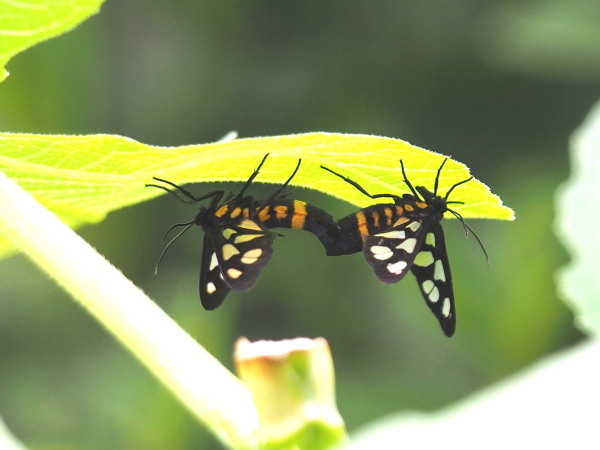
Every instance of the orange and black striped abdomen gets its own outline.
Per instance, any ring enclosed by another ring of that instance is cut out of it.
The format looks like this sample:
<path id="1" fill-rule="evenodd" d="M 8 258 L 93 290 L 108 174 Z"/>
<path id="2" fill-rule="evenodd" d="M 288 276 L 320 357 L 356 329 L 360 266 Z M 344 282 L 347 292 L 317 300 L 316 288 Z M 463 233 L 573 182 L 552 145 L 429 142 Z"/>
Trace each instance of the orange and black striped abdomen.
<path id="1" fill-rule="evenodd" d="M 332 216 L 319 208 L 302 201 L 290 199 L 282 199 L 280 198 L 271 204 L 267 205 L 257 213 L 257 217 L 260 222 L 268 228 L 293 228 L 307 231 L 312 233 L 319 239 L 326 249 L 334 245 L 338 238 L 337 225 Z"/>
<path id="2" fill-rule="evenodd" d="M 397 224 L 398 221 L 403 219 L 405 212 L 402 207 L 392 204 L 376 204 L 362 209 L 339 220 L 337 224 L 339 231 L 339 238 L 336 244 L 327 249 L 327 254 L 331 256 L 336 256 L 361 252 L 363 247 L 363 243 L 366 237 L 386 230 Z"/>

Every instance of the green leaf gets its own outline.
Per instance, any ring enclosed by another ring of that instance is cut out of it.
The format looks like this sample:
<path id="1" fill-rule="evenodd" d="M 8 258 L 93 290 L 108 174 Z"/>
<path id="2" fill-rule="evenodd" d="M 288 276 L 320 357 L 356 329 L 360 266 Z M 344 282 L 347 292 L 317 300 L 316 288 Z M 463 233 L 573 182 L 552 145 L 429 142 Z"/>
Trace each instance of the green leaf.
<path id="1" fill-rule="evenodd" d="M 569 251 L 573 261 L 559 273 L 558 284 L 563 298 L 575 311 L 577 324 L 585 331 L 600 336 L 600 279 L 598 275 L 600 271 L 600 239 L 598 233 L 598 223 L 600 223 L 600 206 L 598 201 L 600 194 L 600 103 L 598 103 L 579 130 L 573 136 L 571 148 L 572 176 L 559 191 L 557 197 L 557 216 L 556 225 L 558 237 Z"/>
<path id="2" fill-rule="evenodd" d="M 16 54 L 38 43 L 68 31 L 98 11 L 104 0 L 64 0 L 42 1 L 18 1 L 0 0 L 0 82 L 8 76 L 8 72 L 4 68 L 7 62 Z"/>
<path id="3" fill-rule="evenodd" d="M 316 133 L 245 139 L 230 139 L 208 144 L 177 147 L 156 147 L 145 145 L 125 137 L 105 135 L 73 136 L 0 133 L 0 169 L 73 227 L 102 220 L 111 211 L 165 194 L 161 190 L 144 187 L 155 176 L 177 183 L 220 181 L 246 181 L 265 153 L 270 155 L 257 178 L 259 182 L 282 183 L 291 173 L 300 157 L 303 165 L 291 184 L 319 190 L 360 206 L 368 205 L 374 202 L 345 182 L 321 169 L 319 165 L 324 165 L 356 180 L 372 193 L 388 193 L 401 194 L 408 191 L 402 180 L 399 159 L 403 160 L 411 183 L 433 188 L 436 171 L 445 157 L 397 139 L 373 136 L 326 133 Z M 451 199 L 465 202 L 452 207 L 466 218 L 513 219 L 513 212 L 480 181 L 472 180 L 453 191 Z M 457 182 L 470 177 L 465 165 L 448 159 L 440 180 L 440 192 L 444 192 Z"/>

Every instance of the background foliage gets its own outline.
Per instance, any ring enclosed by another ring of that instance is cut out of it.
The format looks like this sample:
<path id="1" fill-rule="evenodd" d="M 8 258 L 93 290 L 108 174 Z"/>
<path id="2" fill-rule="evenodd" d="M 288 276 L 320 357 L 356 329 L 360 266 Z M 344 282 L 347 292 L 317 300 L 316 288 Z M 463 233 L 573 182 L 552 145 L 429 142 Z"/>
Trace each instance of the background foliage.
<path id="1" fill-rule="evenodd" d="M 598 90 L 597 60 L 565 49 L 569 40 L 538 53 L 534 44 L 544 26 L 572 26 L 592 50 L 600 41 L 592 28 L 572 25 L 598 11 L 595 1 L 577 4 L 588 12 L 574 15 L 572 3 L 538 0 L 523 15 L 509 2 L 418 3 L 401 1 L 361 2 L 178 2 L 176 7 L 165 1 L 106 2 L 98 14 L 69 34 L 30 49 L 9 62 L 10 77 L 0 85 L 0 129 L 15 132 L 80 134 L 113 132 L 147 143 L 171 146 L 214 141 L 234 128 L 243 137 L 321 130 L 394 136 L 462 160 L 518 214 L 515 223 L 471 220 L 492 258 L 488 268 L 474 240 L 465 238 L 458 222 L 445 223 L 458 303 L 458 332 L 452 340 L 445 339 L 411 280 L 392 286 L 380 285 L 360 255 L 327 259 L 314 238 L 292 230 L 276 242 L 274 259 L 252 292 L 232 295 L 218 312 L 202 312 L 196 293 L 201 241 L 199 233 L 189 233 L 164 262 L 158 277 L 152 274 L 163 232 L 171 223 L 189 220 L 195 211 L 166 197 L 111 214 L 105 222 L 81 230 L 82 235 L 141 286 L 192 335 L 223 361 L 229 360 L 234 340 L 241 334 L 253 339 L 321 335 L 329 339 L 336 365 L 339 408 L 350 429 L 386 414 L 411 409 L 438 409 L 581 339 L 570 312 L 557 298 L 553 272 L 568 260 L 552 233 L 554 190 L 568 175 L 567 139 L 596 99 Z M 0 262 L 0 342 L 9 343 L 0 347 L 0 412 L 10 429 L 28 445 L 87 447 L 208 448 L 217 445 L 148 373 L 55 286 L 21 256 Z M 337 217 L 350 213 L 355 207 L 320 194 L 298 188 L 294 196 L 321 205 Z M 194 192 L 214 189 L 214 185 L 193 185 Z M 502 46 L 508 36 L 521 45 Z"/>

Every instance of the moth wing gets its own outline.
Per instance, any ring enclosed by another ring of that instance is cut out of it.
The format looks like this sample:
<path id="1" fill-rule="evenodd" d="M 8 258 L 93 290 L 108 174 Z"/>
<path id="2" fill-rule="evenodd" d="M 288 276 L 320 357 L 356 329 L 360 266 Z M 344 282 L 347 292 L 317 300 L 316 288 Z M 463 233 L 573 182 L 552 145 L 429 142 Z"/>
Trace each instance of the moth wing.
<path id="1" fill-rule="evenodd" d="M 255 220 L 247 218 L 243 218 L 228 223 L 212 235 L 213 243 L 218 263 L 225 282 L 231 290 L 242 291 L 249 290 L 255 285 L 262 270 L 272 257 L 272 246 L 276 233 L 271 232 L 261 223 Z"/>
<path id="2" fill-rule="evenodd" d="M 446 248 L 444 235 L 442 227 L 438 224 L 426 233 L 425 238 L 411 267 L 411 271 L 415 276 L 418 284 L 426 303 L 438 320 L 445 334 L 449 337 L 454 334 L 456 326 L 456 313 L 451 271 Z"/>
<path id="3" fill-rule="evenodd" d="M 373 268 L 376 275 L 381 282 L 388 284 L 400 281 L 408 272 L 420 250 L 426 231 L 426 224 L 417 220 L 408 220 L 399 226 L 393 227 L 382 232 L 367 236 L 363 245 L 363 253 L 367 262 Z"/>
<path id="4" fill-rule="evenodd" d="M 207 233 L 204 236 L 199 289 L 201 302 L 203 307 L 208 310 L 216 309 L 224 300 L 231 289 L 224 280 L 212 240 Z"/>

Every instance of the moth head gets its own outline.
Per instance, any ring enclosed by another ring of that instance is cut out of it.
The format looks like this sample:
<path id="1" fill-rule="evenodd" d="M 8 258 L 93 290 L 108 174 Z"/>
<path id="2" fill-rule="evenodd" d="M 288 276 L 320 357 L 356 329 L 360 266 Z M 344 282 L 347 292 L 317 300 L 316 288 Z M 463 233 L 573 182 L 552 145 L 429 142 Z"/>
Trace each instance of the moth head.
<path id="1" fill-rule="evenodd" d="M 211 209 L 204 206 L 200 206 L 196 215 L 194 219 L 194 223 L 197 225 L 202 225 L 206 223 L 217 215 L 218 210 L 216 211 L 212 211 Z"/>

